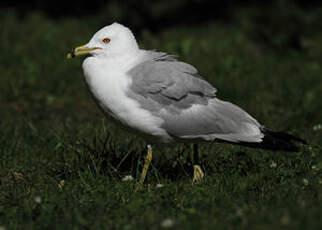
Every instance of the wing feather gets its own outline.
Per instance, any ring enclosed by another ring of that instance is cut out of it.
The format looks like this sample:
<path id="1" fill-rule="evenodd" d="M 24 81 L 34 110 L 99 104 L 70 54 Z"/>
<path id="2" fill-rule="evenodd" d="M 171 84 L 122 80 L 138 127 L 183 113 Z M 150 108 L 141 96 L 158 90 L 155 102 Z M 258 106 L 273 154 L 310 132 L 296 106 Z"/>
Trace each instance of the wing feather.
<path id="1" fill-rule="evenodd" d="M 216 89 L 212 86 L 200 76 L 194 67 L 186 63 L 178 61 L 172 56 L 167 55 L 163 53 L 149 51 L 147 60 L 134 67 L 128 73 L 132 80 L 132 84 L 127 94 L 140 103 L 141 107 L 149 111 L 154 115 L 160 117 L 164 120 L 162 127 L 172 136 L 180 138 L 199 138 L 207 140 L 213 140 L 217 138 L 234 142 L 244 141 L 249 142 L 260 142 L 263 136 L 260 130 L 260 124 L 246 112 L 237 106 L 230 103 L 222 101 L 216 98 Z"/>

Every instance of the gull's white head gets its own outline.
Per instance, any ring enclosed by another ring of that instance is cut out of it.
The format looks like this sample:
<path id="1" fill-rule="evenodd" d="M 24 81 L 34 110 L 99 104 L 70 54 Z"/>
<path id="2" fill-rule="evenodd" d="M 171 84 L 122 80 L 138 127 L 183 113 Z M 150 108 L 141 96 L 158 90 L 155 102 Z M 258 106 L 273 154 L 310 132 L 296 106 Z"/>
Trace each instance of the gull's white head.
<path id="1" fill-rule="evenodd" d="M 118 23 L 114 23 L 108 26 L 107 26 L 96 32 L 89 42 L 85 45 L 75 48 L 72 52 L 67 55 L 67 57 L 72 57 L 89 54 L 95 57 L 100 58 L 111 58 L 122 55 L 127 54 L 131 54 L 137 52 L 139 49 L 136 41 L 134 36 L 130 30 L 126 27 Z"/>

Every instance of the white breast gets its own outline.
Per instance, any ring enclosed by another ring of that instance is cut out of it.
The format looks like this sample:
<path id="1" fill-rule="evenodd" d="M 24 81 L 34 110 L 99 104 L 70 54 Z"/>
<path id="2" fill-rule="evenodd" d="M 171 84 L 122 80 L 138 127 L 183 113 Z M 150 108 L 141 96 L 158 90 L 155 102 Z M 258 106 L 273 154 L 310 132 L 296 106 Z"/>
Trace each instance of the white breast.
<path id="1" fill-rule="evenodd" d="M 103 62 L 93 57 L 88 57 L 83 64 L 83 68 L 86 82 L 91 92 L 97 101 L 99 105 L 108 115 L 112 116 L 124 124 L 132 128 L 151 135 L 156 136 L 166 141 L 172 138 L 160 127 L 164 120 L 160 118 L 153 116 L 149 111 L 142 109 L 136 101 L 126 96 L 126 91 L 131 83 L 131 79 L 126 74 L 126 73 L 130 66 L 125 67 L 117 65 L 115 62 Z"/>

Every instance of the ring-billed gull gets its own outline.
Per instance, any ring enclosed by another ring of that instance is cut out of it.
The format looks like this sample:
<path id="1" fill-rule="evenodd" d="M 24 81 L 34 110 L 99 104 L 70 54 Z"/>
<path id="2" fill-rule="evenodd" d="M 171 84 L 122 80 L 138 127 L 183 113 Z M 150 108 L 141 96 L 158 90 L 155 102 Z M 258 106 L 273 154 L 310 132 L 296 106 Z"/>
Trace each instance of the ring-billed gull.
<path id="1" fill-rule="evenodd" d="M 299 150 L 294 142 L 306 142 L 298 138 L 285 133 L 269 131 L 250 115 L 234 104 L 220 100 L 216 96 L 216 89 L 201 77 L 195 67 L 186 63 L 177 60 L 177 58 L 166 53 L 139 49 L 138 45 L 134 36 L 128 28 L 118 23 L 114 23 L 98 31 L 87 44 L 76 48 L 66 56 L 69 58 L 84 55 L 90 55 L 83 61 L 83 69 L 86 82 L 96 101 L 110 119 L 116 121 L 153 139 L 161 142 L 188 141 L 195 142 L 196 140 L 213 141 L 217 140 L 237 144 L 274 150 L 295 151 Z M 143 184 L 152 156 L 152 147 L 148 144 L 148 150 L 139 185 Z M 200 181 L 204 174 L 199 165 L 194 164 L 194 181 Z"/>

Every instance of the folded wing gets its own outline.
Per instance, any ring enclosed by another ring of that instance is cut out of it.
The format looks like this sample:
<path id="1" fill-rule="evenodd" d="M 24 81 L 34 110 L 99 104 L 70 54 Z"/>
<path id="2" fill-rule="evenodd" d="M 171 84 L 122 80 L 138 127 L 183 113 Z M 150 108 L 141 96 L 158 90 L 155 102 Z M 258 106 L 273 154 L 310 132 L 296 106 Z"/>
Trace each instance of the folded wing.
<path id="1" fill-rule="evenodd" d="M 144 61 L 130 70 L 127 74 L 131 77 L 132 83 L 127 95 L 140 103 L 141 107 L 164 120 L 162 126 L 172 137 L 187 139 L 198 139 L 210 140 L 219 139 L 232 142 L 261 142 L 263 135 L 260 129 L 260 124 L 246 112 L 240 108 L 228 102 L 222 101 L 216 98 L 216 89 L 212 86 L 200 76 L 194 67 L 186 63 L 177 61 L 174 57 L 159 52 L 147 51 Z"/>

